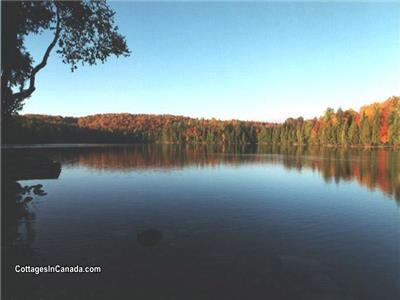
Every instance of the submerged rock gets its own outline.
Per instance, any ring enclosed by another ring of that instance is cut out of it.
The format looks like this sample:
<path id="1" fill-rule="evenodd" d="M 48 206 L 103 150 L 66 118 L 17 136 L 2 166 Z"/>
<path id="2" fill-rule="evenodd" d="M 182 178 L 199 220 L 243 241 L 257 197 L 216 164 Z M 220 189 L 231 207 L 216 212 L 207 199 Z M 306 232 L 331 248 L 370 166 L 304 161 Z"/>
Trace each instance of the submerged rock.
<path id="1" fill-rule="evenodd" d="M 158 230 L 153 229 L 149 229 L 142 232 L 137 235 L 137 241 L 142 245 L 146 247 L 152 247 L 156 245 L 161 241 L 162 237 L 162 233 Z"/>

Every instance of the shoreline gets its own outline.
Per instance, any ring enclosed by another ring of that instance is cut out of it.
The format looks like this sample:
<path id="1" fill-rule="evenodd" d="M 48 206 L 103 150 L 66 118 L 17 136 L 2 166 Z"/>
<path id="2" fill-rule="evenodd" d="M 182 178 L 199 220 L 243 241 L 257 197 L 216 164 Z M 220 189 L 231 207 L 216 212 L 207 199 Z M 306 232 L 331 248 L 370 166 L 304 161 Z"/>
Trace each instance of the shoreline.
<path id="1" fill-rule="evenodd" d="M 5 150 L 10 149 L 23 149 L 46 148 L 77 148 L 100 147 L 134 146 L 157 145 L 196 146 L 211 146 L 224 147 L 229 146 L 233 147 L 260 146 L 274 146 L 285 147 L 324 148 L 347 149 L 362 149 L 366 150 L 381 149 L 385 149 L 400 150 L 400 146 L 384 145 L 339 145 L 327 144 L 323 145 L 313 144 L 309 145 L 303 144 L 296 144 L 274 143 L 252 143 L 244 144 L 222 143 L 195 143 L 191 142 L 181 143 L 161 142 L 145 143 L 97 143 L 67 142 L 65 143 L 23 143 L 25 144 L 17 143 L 11 143 L 1 144 L 0 148 Z"/>

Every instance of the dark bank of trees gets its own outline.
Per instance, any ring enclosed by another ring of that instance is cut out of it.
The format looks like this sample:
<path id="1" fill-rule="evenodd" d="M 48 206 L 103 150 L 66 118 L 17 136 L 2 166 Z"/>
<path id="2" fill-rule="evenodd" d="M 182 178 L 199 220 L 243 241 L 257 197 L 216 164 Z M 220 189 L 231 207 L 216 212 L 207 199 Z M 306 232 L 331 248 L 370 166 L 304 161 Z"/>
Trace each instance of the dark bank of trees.
<path id="1" fill-rule="evenodd" d="M 228 144 L 274 144 L 352 146 L 400 146 L 400 97 L 392 97 L 381 103 L 376 103 L 362 107 L 359 112 L 352 110 L 334 110 L 329 107 L 321 117 L 308 120 L 301 118 L 289 118 L 282 124 L 232 120 L 228 121 L 197 119 L 179 116 L 163 115 L 102 114 L 77 118 L 56 116 L 34 115 L 19 116 L 14 127 L 8 131 L 4 137 L 7 143 L 63 143 L 67 142 L 116 143 L 205 143 Z"/>

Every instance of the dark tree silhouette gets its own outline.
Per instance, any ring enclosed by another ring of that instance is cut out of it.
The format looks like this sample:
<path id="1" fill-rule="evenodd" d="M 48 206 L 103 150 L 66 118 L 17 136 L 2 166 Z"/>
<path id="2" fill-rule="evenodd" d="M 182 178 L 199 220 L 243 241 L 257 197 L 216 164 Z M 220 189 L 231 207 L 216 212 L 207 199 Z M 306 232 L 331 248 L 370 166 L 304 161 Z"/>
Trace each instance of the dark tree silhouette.
<path id="1" fill-rule="evenodd" d="M 54 48 L 61 57 L 63 62 L 70 65 L 72 71 L 76 69 L 78 63 L 93 65 L 99 62 L 104 63 L 110 55 L 123 56 L 128 56 L 130 53 L 124 37 L 118 33 L 118 27 L 114 25 L 114 12 L 105 1 L 2 1 L 2 61 L 1 65 L 2 113 L 3 120 L 7 119 L 22 109 L 24 101 L 35 91 L 35 81 L 37 73 L 46 66 L 49 56 Z M 40 62 L 35 66 L 32 58 L 24 43 L 27 35 L 41 33 L 45 30 L 51 30 L 55 33 L 52 40 L 45 50 Z"/>

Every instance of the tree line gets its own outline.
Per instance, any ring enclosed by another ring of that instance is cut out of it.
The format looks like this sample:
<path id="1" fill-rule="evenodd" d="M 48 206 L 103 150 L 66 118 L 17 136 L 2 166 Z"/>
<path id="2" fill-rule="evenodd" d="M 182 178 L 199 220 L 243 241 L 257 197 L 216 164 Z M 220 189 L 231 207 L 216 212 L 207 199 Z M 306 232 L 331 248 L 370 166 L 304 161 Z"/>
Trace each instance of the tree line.
<path id="1" fill-rule="evenodd" d="M 385 101 L 364 106 L 357 112 L 351 109 L 347 110 L 328 108 L 322 116 L 306 120 L 302 117 L 286 119 L 283 123 L 274 123 L 232 120 L 224 121 L 213 119 L 196 119 L 182 116 L 164 115 L 127 114 L 100 114 L 77 118 L 45 115 L 25 115 L 17 116 L 12 127 L 3 136 L 3 141 L 7 143 L 74 143 L 78 142 L 103 143 L 199 143 L 222 144 L 274 144 L 307 145 L 354 146 L 400 146 L 400 97 L 391 97 Z"/>

